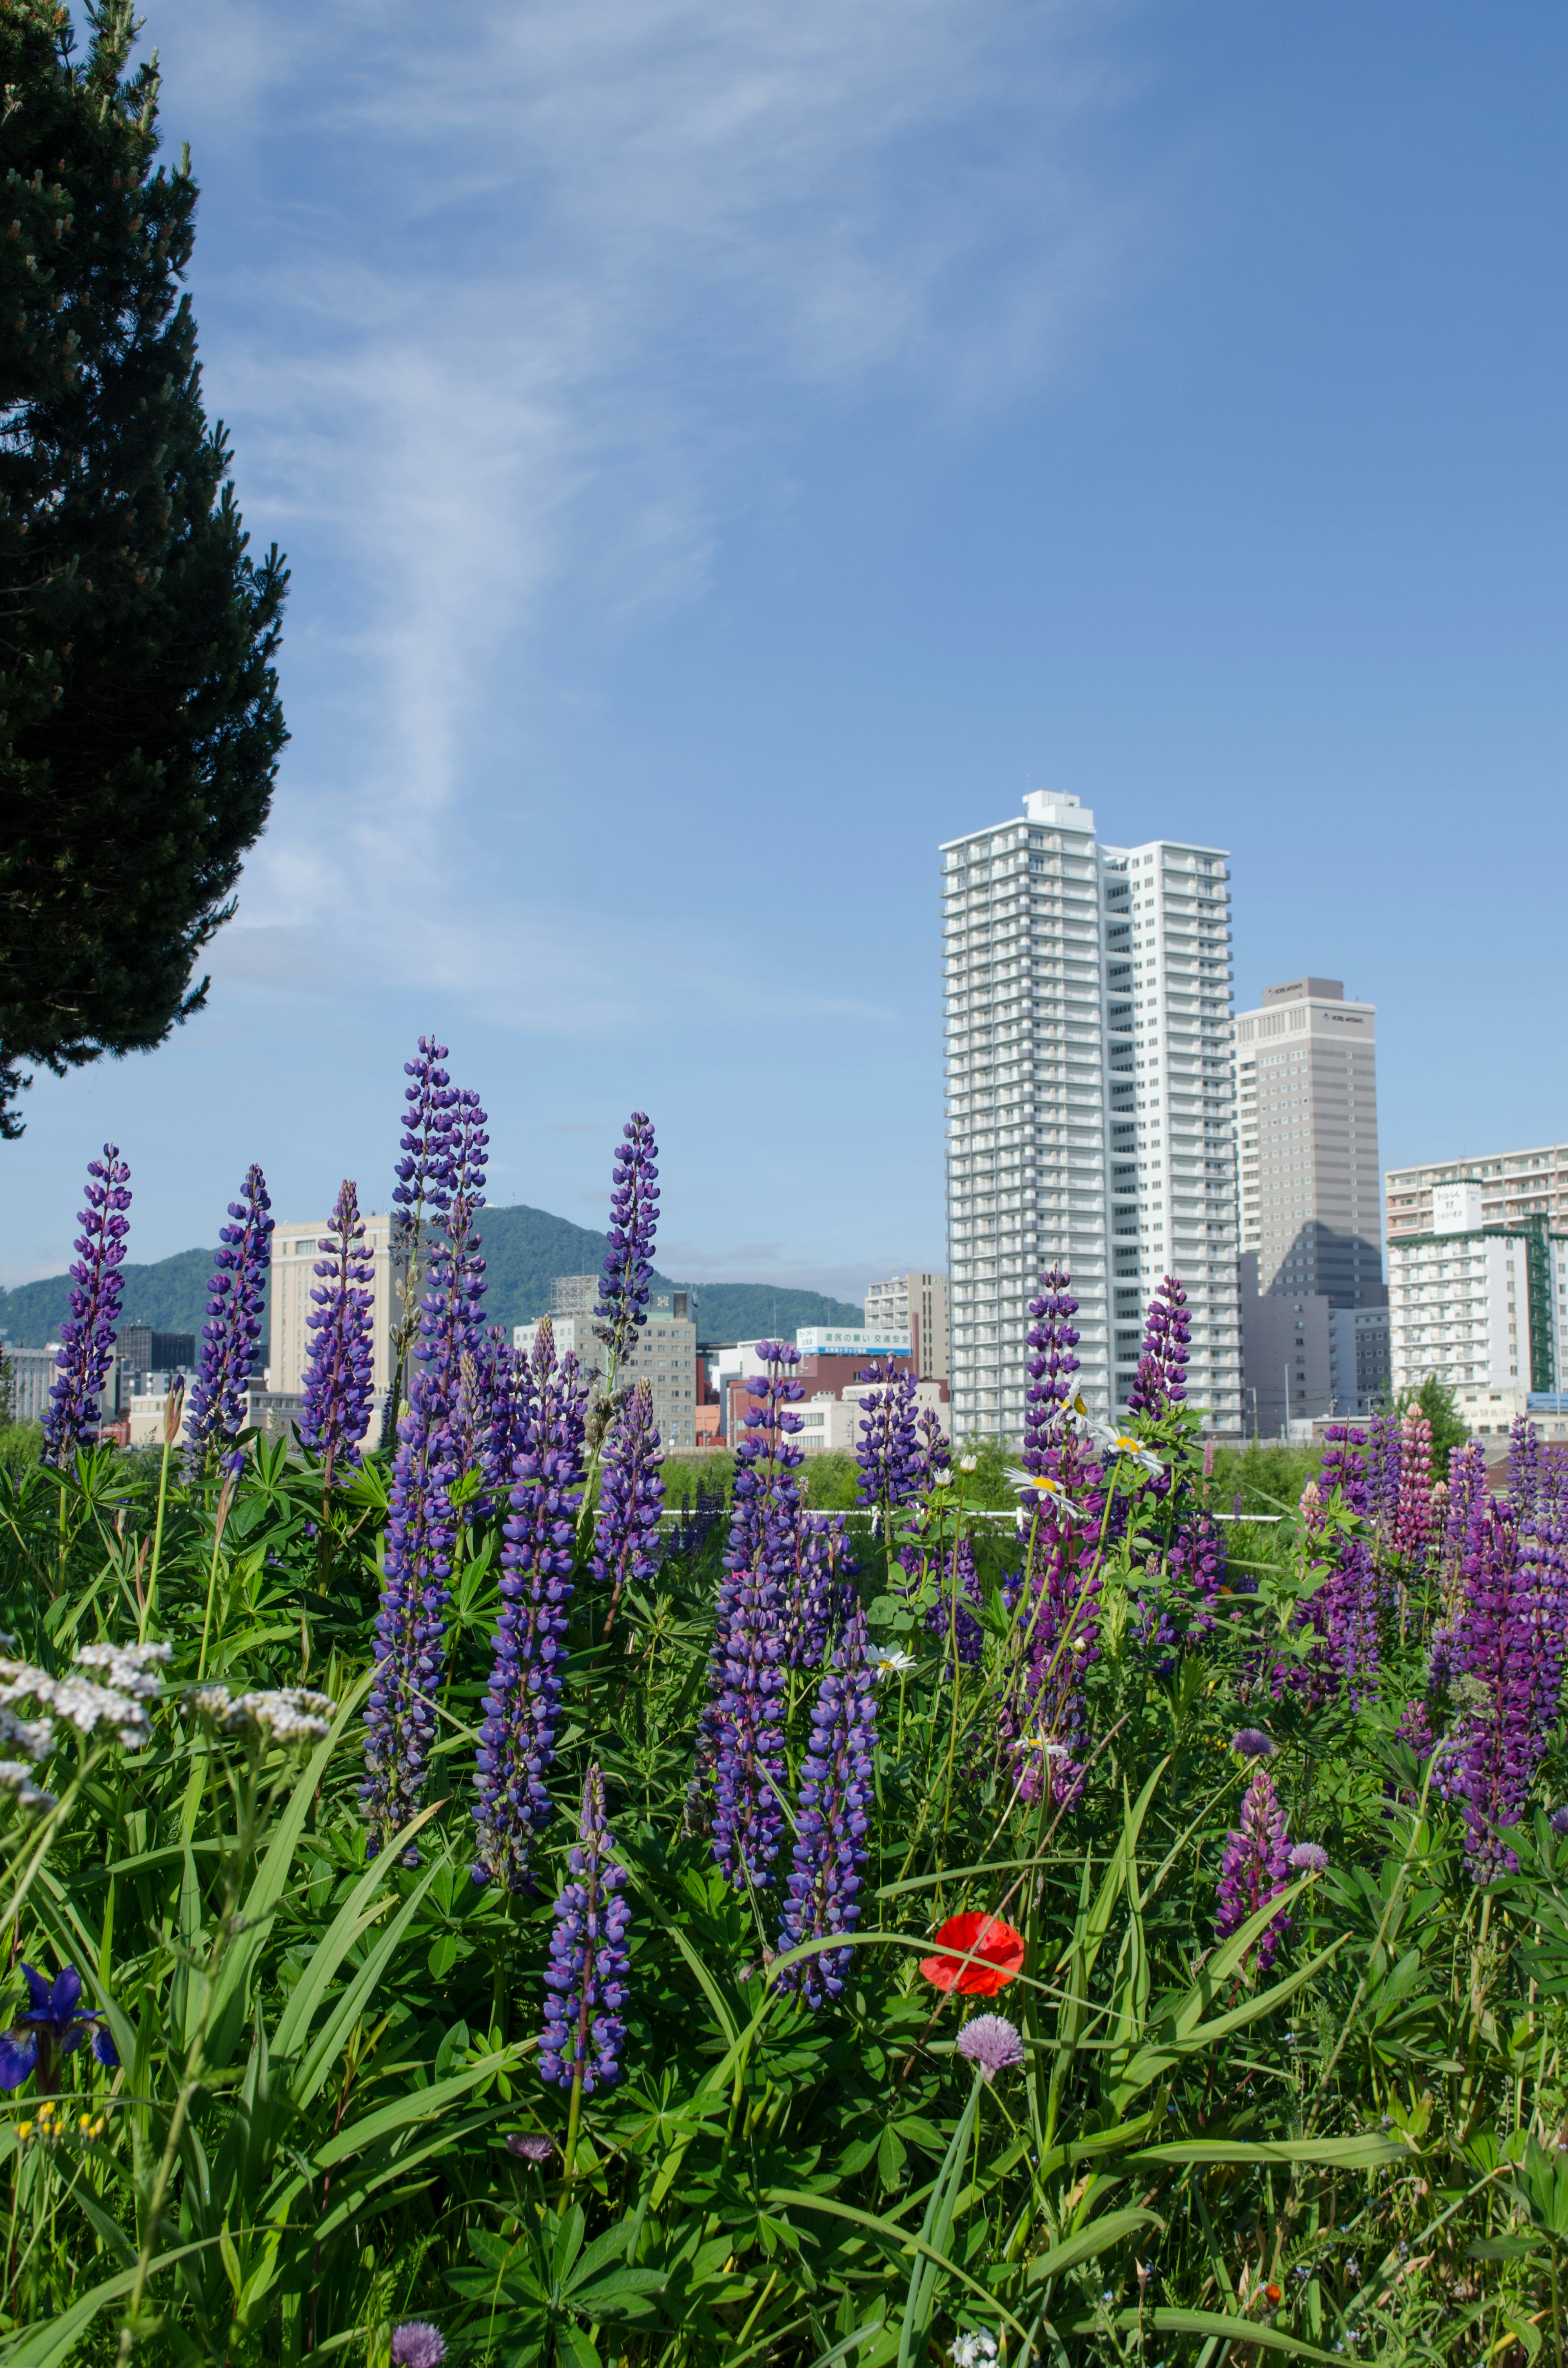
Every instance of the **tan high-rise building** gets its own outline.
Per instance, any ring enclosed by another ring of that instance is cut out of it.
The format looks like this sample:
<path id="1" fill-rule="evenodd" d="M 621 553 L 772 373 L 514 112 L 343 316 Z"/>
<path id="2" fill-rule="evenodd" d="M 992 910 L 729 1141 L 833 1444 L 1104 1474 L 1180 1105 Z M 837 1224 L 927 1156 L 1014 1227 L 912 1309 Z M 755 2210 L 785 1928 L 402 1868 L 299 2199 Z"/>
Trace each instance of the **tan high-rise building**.
<path id="1" fill-rule="evenodd" d="M 949 1380 L 948 1281 L 946 1273 L 909 1272 L 867 1285 L 865 1323 L 868 1329 L 888 1328 L 909 1333 L 913 1367 L 919 1380 Z"/>
<path id="2" fill-rule="evenodd" d="M 1374 1006 L 1346 1000 L 1341 981 L 1308 977 L 1266 989 L 1260 1006 L 1237 1016 L 1235 1033 L 1241 1253 L 1256 1255 L 1261 1293 L 1324 1296 L 1335 1309 L 1386 1305 L 1380 1240 Z"/>
<path id="3" fill-rule="evenodd" d="M 311 1293 L 318 1282 L 314 1266 L 327 1255 L 318 1246 L 329 1234 L 330 1219 L 276 1224 L 272 1241 L 268 1385 L 273 1393 L 301 1394 L 312 1334 L 307 1321 L 313 1306 Z M 373 1261 L 373 1390 L 380 1402 L 392 1383 L 392 1336 L 402 1312 L 399 1292 L 403 1273 L 403 1260 L 393 1261 L 392 1243 L 392 1217 L 387 1213 L 365 1214 L 363 1250 Z"/>

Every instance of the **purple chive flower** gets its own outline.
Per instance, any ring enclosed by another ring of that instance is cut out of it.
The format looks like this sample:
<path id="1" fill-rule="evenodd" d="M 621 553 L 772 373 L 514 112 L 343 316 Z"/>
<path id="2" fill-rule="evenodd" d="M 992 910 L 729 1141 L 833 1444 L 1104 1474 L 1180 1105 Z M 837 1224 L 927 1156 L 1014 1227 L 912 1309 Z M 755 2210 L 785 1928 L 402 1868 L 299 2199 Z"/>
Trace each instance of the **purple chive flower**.
<path id="1" fill-rule="evenodd" d="M 103 2020 L 98 2009 L 83 2009 L 79 2004 L 84 1985 L 75 1967 L 67 1964 L 51 1983 L 26 1963 L 21 1967 L 29 1993 L 29 2005 L 17 2018 L 10 2030 L 0 2035 L 0 2089 L 14 2090 L 37 2068 L 40 2091 L 52 2093 L 58 2058 L 74 2053 L 89 2036 L 97 2060 L 109 2068 L 117 2066 L 119 2059 L 107 2032 L 91 2027 Z"/>
<path id="2" fill-rule="evenodd" d="M 731 1528 L 709 1668 L 710 1697 L 695 1783 L 699 1791 L 710 1769 L 713 1782 L 713 1856 L 737 1889 L 767 1885 L 784 1830 L 780 1794 L 787 1774 L 783 1724 L 788 1644 L 785 1624 L 794 1583 L 800 1503 L 796 1472 L 804 1456 L 793 1438 L 803 1426 L 790 1408 L 804 1394 L 790 1372 L 801 1354 L 792 1344 L 763 1340 L 756 1351 L 768 1371 L 747 1382 L 747 1393 L 759 1402 L 747 1410 L 737 1451 Z"/>
<path id="3" fill-rule="evenodd" d="M 429 1258 L 428 1289 L 421 1301 L 419 1337 L 412 1357 L 407 1413 L 400 1419 L 385 1542 L 383 1582 L 376 1623 L 375 1671 L 365 1717 L 367 1781 L 359 1789 L 369 1826 L 371 1853 L 390 1845 L 418 1806 L 436 1720 L 436 1702 L 445 1661 L 445 1619 L 458 1526 L 450 1497 L 471 1448 L 459 1421 L 463 1359 L 472 1359 L 480 1344 L 483 1268 L 472 1223 L 484 1186 L 484 1115 L 472 1093 L 458 1092 L 451 1133 L 453 1194 Z"/>
<path id="4" fill-rule="evenodd" d="M 1249 1759 L 1260 1759 L 1274 1756 L 1278 1748 L 1273 1738 L 1264 1730 L 1255 1727 L 1246 1727 L 1240 1730 L 1232 1739 L 1231 1749 L 1240 1757 Z"/>
<path id="5" fill-rule="evenodd" d="M 79 1447 L 96 1442 L 100 1428 L 99 1398 L 110 1368 L 123 1289 L 122 1265 L 129 1229 L 130 1170 L 115 1145 L 105 1144 L 101 1158 L 89 1162 L 84 1208 L 77 1216 L 82 1231 L 75 1240 L 69 1305 L 56 1361 L 58 1378 L 51 1384 L 50 1405 L 43 1422 L 45 1459 L 64 1464 Z"/>
<path id="6" fill-rule="evenodd" d="M 570 1857 L 571 1877 L 556 1902 L 549 1963 L 544 1976 L 548 1992 L 540 2063 L 543 2079 L 569 2089 L 579 2079 L 585 2095 L 615 2085 L 620 2077 L 625 2028 L 620 2013 L 627 1996 L 629 1907 L 622 1896 L 626 1876 L 613 1857 L 615 1839 L 606 1822 L 603 1780 L 597 1766 L 590 1766 L 584 1788 L 578 1841 Z"/>
<path id="7" fill-rule="evenodd" d="M 556 2150 L 555 2141 L 541 2133 L 510 2133 L 506 2139 L 506 2149 L 517 2157 L 537 2167 L 541 2167 L 551 2159 Z"/>
<path id="8" fill-rule="evenodd" d="M 358 1465 L 370 1410 L 373 1369 L 374 1264 L 364 1249 L 364 1223 L 358 1212 L 356 1184 L 347 1178 L 340 1187 L 330 1234 L 317 1244 L 324 1255 L 313 1269 L 319 1279 L 312 1291 L 312 1309 L 306 1321 L 312 1334 L 303 1383 L 303 1404 L 298 1428 L 300 1440 L 322 1455 L 325 1483 L 330 1486 L 338 1463 Z"/>
<path id="9" fill-rule="evenodd" d="M 654 1577 L 660 1562 L 660 1522 L 664 1505 L 663 1445 L 654 1421 L 651 1383 L 641 1379 L 619 1410 L 606 1440 L 591 1566 L 599 1588 L 609 1590 L 601 1638 L 609 1639 L 621 1596 L 629 1579 L 644 1588 Z"/>
<path id="10" fill-rule="evenodd" d="M 993 2013 L 974 2016 L 960 2030 L 956 2044 L 957 2052 L 975 2066 L 989 2085 L 999 2072 L 1021 2067 L 1027 2059 L 1021 2034 L 1007 2020 Z"/>
<path id="11" fill-rule="evenodd" d="M 232 1224 L 222 1228 L 210 1293 L 199 1372 L 191 1386 L 187 1420 L 187 1459 L 194 1474 L 210 1471 L 214 1463 L 226 1474 L 238 1474 L 244 1463 L 239 1440 L 247 1412 L 247 1393 L 256 1360 L 274 1224 L 263 1169 L 253 1164 L 245 1176 L 239 1201 L 228 1206 Z"/>
<path id="12" fill-rule="evenodd" d="M 574 1358 L 556 1363 L 552 1326 L 540 1323 L 528 1367 L 528 1402 L 514 1466 L 502 1553 L 501 1612 L 496 1629 L 477 1762 L 473 1882 L 497 1881 L 514 1893 L 529 1887 L 531 1843 L 552 1814 L 544 1775 L 552 1763 L 573 1595 L 573 1557 L 581 1489 L 585 1390 Z"/>
<path id="13" fill-rule="evenodd" d="M 390 2351 L 391 2368 L 439 2368 L 448 2354 L 446 2341 L 437 2328 L 429 2322 L 415 2321 L 402 2323 L 392 2330 Z"/>
<path id="14" fill-rule="evenodd" d="M 1289 1865 L 1297 1872 L 1316 1874 L 1325 1872 L 1330 1862 L 1326 1850 L 1317 1843 L 1302 1842 L 1293 1846 L 1289 1852 Z"/>
<path id="15" fill-rule="evenodd" d="M 1551 1812 L 1548 1820 L 1551 1832 L 1560 1838 L 1568 1834 L 1568 1806 L 1562 1806 Z"/>
<path id="16" fill-rule="evenodd" d="M 868 1662 L 868 1642 L 863 1613 L 858 1605 L 846 1626 L 812 1706 L 810 1738 L 801 1764 L 798 1828 L 778 1939 L 780 1954 L 810 1940 L 851 1930 L 857 1924 L 874 1781 L 877 1717 L 876 1678 Z M 842 1994 L 850 1952 L 846 1946 L 801 1960 L 780 1977 L 780 1987 L 798 1991 L 808 2007 L 819 2010 Z"/>
<path id="17" fill-rule="evenodd" d="M 890 1360 L 874 1361 L 855 1378 L 869 1393 L 858 1401 L 866 1418 L 859 1423 L 856 1455 L 859 1472 L 858 1497 L 859 1503 L 877 1508 L 877 1522 L 886 1538 L 897 1508 L 915 1496 L 921 1486 L 921 1445 L 916 1421 L 916 1382 L 911 1368 Z"/>
<path id="18" fill-rule="evenodd" d="M 1216 1941 L 1223 1941 L 1288 1886 L 1290 1850 L 1283 1814 L 1266 1765 L 1258 1764 L 1244 1798 L 1239 1829 L 1228 1833 L 1217 1896 Z M 1257 1946 L 1257 1969 L 1267 1970 L 1278 1951 L 1290 1919 L 1284 1911 L 1267 1927 Z"/>
<path id="19" fill-rule="evenodd" d="M 1186 1292 L 1175 1276 L 1165 1276 L 1148 1307 L 1139 1367 L 1126 1403 L 1130 1414 L 1144 1414 L 1156 1419 L 1185 1401 L 1190 1331 Z"/>
<path id="20" fill-rule="evenodd" d="M 607 1385 L 613 1393 L 615 1374 L 638 1329 L 645 1325 L 653 1276 L 652 1261 L 658 1217 L 657 1150 L 652 1122 L 646 1114 L 635 1110 L 623 1129 L 622 1142 L 617 1145 L 612 1182 L 611 1211 L 595 1327 L 608 1352 Z"/>

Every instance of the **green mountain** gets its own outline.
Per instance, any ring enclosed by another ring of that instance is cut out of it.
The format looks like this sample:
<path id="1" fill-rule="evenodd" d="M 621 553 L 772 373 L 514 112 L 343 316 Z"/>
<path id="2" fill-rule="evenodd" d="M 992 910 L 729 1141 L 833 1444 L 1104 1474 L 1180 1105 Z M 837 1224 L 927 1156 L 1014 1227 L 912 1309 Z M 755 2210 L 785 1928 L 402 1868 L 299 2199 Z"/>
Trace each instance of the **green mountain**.
<path id="1" fill-rule="evenodd" d="M 541 1211 L 519 1205 L 484 1210 L 481 1222 L 487 1274 L 486 1318 L 506 1328 L 547 1312 L 554 1276 L 597 1271 L 604 1255 L 605 1235 Z M 655 1289 L 691 1288 L 697 1292 L 699 1337 L 717 1341 L 792 1335 L 801 1325 L 858 1325 L 864 1310 L 814 1292 L 757 1283 L 676 1284 L 658 1274 Z M 193 1248 L 152 1264 L 124 1266 L 123 1319 L 166 1330 L 200 1333 L 214 1253 Z M 0 1292 L 0 1329 L 18 1346 L 38 1346 L 57 1338 L 69 1304 L 70 1277 L 59 1274 Z"/>

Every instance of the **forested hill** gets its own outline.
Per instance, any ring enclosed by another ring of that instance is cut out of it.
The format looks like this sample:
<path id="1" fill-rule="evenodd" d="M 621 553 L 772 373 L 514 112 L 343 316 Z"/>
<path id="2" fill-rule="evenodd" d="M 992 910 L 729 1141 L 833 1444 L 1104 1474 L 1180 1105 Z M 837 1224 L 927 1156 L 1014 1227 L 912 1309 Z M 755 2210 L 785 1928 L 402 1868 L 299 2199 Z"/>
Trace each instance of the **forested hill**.
<path id="1" fill-rule="evenodd" d="M 551 1279 L 560 1274 L 597 1271 L 604 1256 L 605 1236 L 543 1211 L 521 1206 L 485 1209 L 481 1220 L 487 1274 L 486 1319 L 506 1328 L 548 1311 Z M 721 1342 L 776 1335 L 790 1338 L 801 1324 L 860 1324 L 862 1309 L 813 1292 L 757 1283 L 696 1284 L 699 1338 Z M 149 1265 L 125 1265 L 124 1321 L 145 1323 L 159 1330 L 199 1332 L 205 1317 L 207 1288 L 213 1266 L 213 1251 L 192 1248 Z M 57 1338 L 67 1308 L 70 1279 L 62 1273 L 0 1292 L 0 1327 L 17 1346 L 37 1346 Z M 660 1275 L 656 1289 L 685 1288 Z"/>

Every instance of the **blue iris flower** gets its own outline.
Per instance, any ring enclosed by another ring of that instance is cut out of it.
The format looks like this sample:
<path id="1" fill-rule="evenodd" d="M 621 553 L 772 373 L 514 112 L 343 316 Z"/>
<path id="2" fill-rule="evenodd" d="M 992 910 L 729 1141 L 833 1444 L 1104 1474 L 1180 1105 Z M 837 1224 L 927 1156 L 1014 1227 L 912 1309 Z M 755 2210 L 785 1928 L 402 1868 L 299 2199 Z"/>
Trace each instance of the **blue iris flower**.
<path id="1" fill-rule="evenodd" d="M 117 2067 L 119 2058 L 107 2032 L 90 2028 L 103 2020 L 99 2010 L 80 2009 L 83 1982 L 74 1966 L 64 1966 L 52 1984 L 26 1963 L 21 1967 L 30 1993 L 30 2006 L 18 2016 L 11 2030 L 0 2034 L 0 2089 L 16 2089 L 37 2066 L 42 2053 L 48 2073 L 54 2054 L 68 2055 L 75 2051 L 90 2034 L 94 2055 L 105 2066 Z"/>

